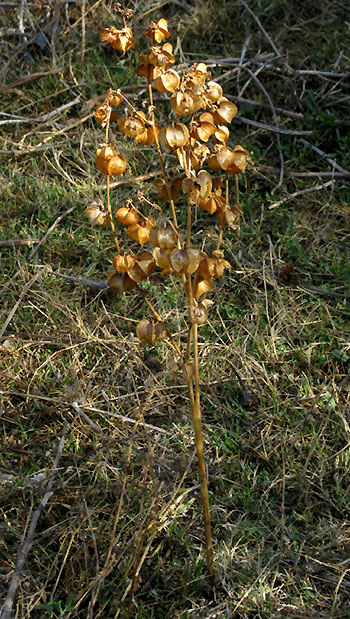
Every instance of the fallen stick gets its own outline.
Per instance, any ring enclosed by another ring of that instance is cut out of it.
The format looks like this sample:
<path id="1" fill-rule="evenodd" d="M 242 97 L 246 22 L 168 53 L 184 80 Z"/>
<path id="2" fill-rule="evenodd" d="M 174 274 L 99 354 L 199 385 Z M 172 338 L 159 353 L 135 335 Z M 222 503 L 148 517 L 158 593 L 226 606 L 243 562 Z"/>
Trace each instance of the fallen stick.
<path id="1" fill-rule="evenodd" d="M 311 149 L 325 159 L 333 168 L 349 177 L 350 175 L 350 171 L 344 169 L 325 153 L 323 151 L 306 140 L 302 139 L 298 140 L 303 144 L 310 147 Z"/>
<path id="2" fill-rule="evenodd" d="M 333 185 L 334 181 L 332 180 L 326 183 L 295 192 L 284 198 L 276 202 L 271 205 L 268 206 L 269 210 L 276 208 L 281 205 L 293 199 L 294 198 L 304 194 L 323 189 L 331 185 Z"/>
<path id="3" fill-rule="evenodd" d="M 59 67 L 49 71 L 32 73 L 3 86 L 0 89 L 0 94 L 4 94 L 13 89 L 25 84 L 27 84 L 38 79 L 52 75 L 58 73 L 64 72 L 67 67 Z"/>

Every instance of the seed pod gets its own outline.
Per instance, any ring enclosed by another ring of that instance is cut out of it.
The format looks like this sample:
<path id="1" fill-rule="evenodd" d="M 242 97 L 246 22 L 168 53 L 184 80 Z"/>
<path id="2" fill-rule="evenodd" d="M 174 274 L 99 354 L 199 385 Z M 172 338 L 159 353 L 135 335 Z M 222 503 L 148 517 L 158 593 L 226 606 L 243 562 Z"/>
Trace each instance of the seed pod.
<path id="1" fill-rule="evenodd" d="M 200 252 L 198 248 L 192 247 L 188 247 L 184 249 L 174 249 L 170 254 L 170 261 L 173 271 L 175 275 L 186 274 L 190 274 L 194 273 L 197 269 L 199 264 L 200 258 Z"/>
<path id="2" fill-rule="evenodd" d="M 130 254 L 126 254 L 122 255 L 118 254 L 116 255 L 115 255 L 112 262 L 115 269 L 118 273 L 125 273 L 129 271 L 135 264 L 135 256 L 134 256 Z"/>
<path id="3" fill-rule="evenodd" d="M 159 92 L 166 93 L 174 92 L 180 85 L 180 77 L 178 73 L 173 69 L 169 69 L 169 70 L 163 73 L 155 79 L 154 84 L 155 87 Z"/>
<path id="4" fill-rule="evenodd" d="M 111 265 L 107 271 L 107 280 L 110 287 L 113 291 L 121 293 L 122 292 L 127 292 L 135 288 L 137 284 L 131 279 L 127 273 L 117 273 L 113 265 Z"/>
<path id="5" fill-rule="evenodd" d="M 214 303 L 211 300 L 205 299 L 200 303 L 194 303 L 190 308 L 190 312 L 191 322 L 194 324 L 201 325 L 206 323 L 208 318 L 208 307 Z"/>
<path id="6" fill-rule="evenodd" d="M 190 178 L 185 179 L 182 184 L 182 188 L 184 192 L 189 194 L 194 201 L 207 199 L 212 189 L 212 178 L 210 174 L 205 170 L 201 170 L 196 177 L 193 172 Z"/>
<path id="7" fill-rule="evenodd" d="M 201 140 L 207 142 L 212 134 L 216 132 L 216 127 L 213 123 L 204 121 L 197 122 L 193 121 L 190 128 L 190 136 L 197 140 Z"/>
<path id="8" fill-rule="evenodd" d="M 152 254 L 148 252 L 143 252 L 135 257 L 135 262 L 132 268 L 128 272 L 129 277 L 134 281 L 138 283 L 148 278 L 150 274 L 154 271 L 156 265 Z"/>
<path id="9" fill-rule="evenodd" d="M 121 116 L 118 120 L 117 125 L 122 134 L 132 138 L 136 137 L 141 134 L 145 132 L 145 127 L 146 117 L 144 112 L 141 111 L 129 116 Z"/>
<path id="10" fill-rule="evenodd" d="M 112 115 L 111 107 L 108 103 L 104 102 L 97 107 L 95 111 L 95 120 L 103 127 L 105 127 L 108 121 L 111 120 L 111 113 Z"/>
<path id="11" fill-rule="evenodd" d="M 136 74 L 141 77 L 145 77 L 151 79 L 155 79 L 161 75 L 166 69 L 166 67 L 158 67 L 151 64 L 147 61 L 147 57 L 141 54 L 142 63 L 136 68 Z"/>
<path id="12" fill-rule="evenodd" d="M 135 43 L 133 38 L 133 34 L 131 29 L 127 27 L 119 30 L 113 26 L 99 30 L 100 41 L 109 43 L 113 49 L 120 51 L 124 53 L 136 44 Z"/>
<path id="13" fill-rule="evenodd" d="M 206 98 L 212 103 L 216 103 L 222 96 L 223 91 L 221 85 L 215 82 L 216 81 L 211 81 L 207 83 L 207 85 L 205 91 Z"/>
<path id="14" fill-rule="evenodd" d="M 172 53 L 172 45 L 169 43 L 165 43 L 162 47 L 152 46 L 149 53 L 145 56 L 147 63 L 155 66 L 160 67 L 166 68 L 175 62 L 175 59 Z"/>
<path id="15" fill-rule="evenodd" d="M 109 104 L 110 105 L 115 108 L 117 107 L 125 100 L 122 94 L 120 89 L 114 90 L 111 88 L 107 90 L 106 100 Z"/>
<path id="16" fill-rule="evenodd" d="M 214 135 L 215 140 L 220 143 L 226 143 L 226 142 L 230 135 L 229 130 L 225 125 L 219 125 L 216 129 Z"/>
<path id="17" fill-rule="evenodd" d="M 214 119 L 217 124 L 226 124 L 231 122 L 234 117 L 238 113 L 238 109 L 236 105 L 228 100 L 226 97 L 222 97 L 218 102 L 213 113 Z"/>
<path id="18" fill-rule="evenodd" d="M 164 228 L 160 228 L 157 226 L 153 227 L 150 232 L 150 243 L 155 246 L 161 248 L 168 249 L 176 247 L 177 243 L 177 237 L 174 229 L 169 225 Z"/>
<path id="19" fill-rule="evenodd" d="M 178 151 L 177 153 L 180 165 L 184 168 L 196 169 L 203 165 L 210 151 L 205 145 L 200 142 L 191 139 L 191 146 L 186 147 L 184 154 Z"/>
<path id="20" fill-rule="evenodd" d="M 219 221 L 222 226 L 226 225 L 233 228 L 236 227 L 237 224 L 239 220 L 239 211 L 235 210 L 230 207 L 225 207 L 227 208 L 222 208 L 217 210 L 216 214 Z"/>
<path id="21" fill-rule="evenodd" d="M 170 198 L 175 202 L 179 200 L 180 195 L 180 191 L 182 184 L 182 178 L 178 178 L 168 183 L 168 189 L 165 183 L 163 179 L 157 179 L 153 182 L 158 191 L 158 200 L 164 200 L 169 201 L 169 197 L 168 190 L 170 190 Z"/>
<path id="22" fill-rule="evenodd" d="M 140 134 L 135 137 L 135 143 L 137 144 L 151 146 L 155 141 L 155 137 L 153 129 L 153 127 L 149 127 L 145 128 L 144 132 Z M 161 129 L 160 125 L 156 124 L 155 123 L 155 128 L 157 139 L 159 135 Z"/>
<path id="23" fill-rule="evenodd" d="M 159 43 L 165 38 L 167 38 L 171 35 L 168 31 L 168 25 L 166 20 L 163 18 L 156 23 L 153 20 L 150 24 L 146 33 L 146 37 L 147 36 L 158 43 Z"/>
<path id="24" fill-rule="evenodd" d="M 213 284 L 210 278 L 205 278 L 200 275 L 196 273 L 193 284 L 193 292 L 194 298 L 198 301 L 201 296 L 206 293 L 212 290 L 213 290 Z"/>
<path id="25" fill-rule="evenodd" d="M 103 174 L 108 175 L 119 176 L 125 171 L 126 167 L 126 161 L 124 157 L 119 153 L 110 145 L 104 145 L 97 150 L 96 163 L 97 167 Z"/>
<path id="26" fill-rule="evenodd" d="M 116 218 L 120 224 L 127 226 L 131 226 L 137 224 L 139 221 L 139 217 L 136 210 L 134 208 L 126 207 L 122 207 L 117 210 L 116 214 Z"/>
<path id="27" fill-rule="evenodd" d="M 142 341 L 146 343 L 153 344 L 158 341 L 165 339 L 168 335 L 166 327 L 163 322 L 145 318 L 139 322 L 136 328 L 136 333 L 138 338 Z"/>
<path id="28" fill-rule="evenodd" d="M 189 132 L 186 125 L 182 123 L 178 123 L 174 126 L 163 127 L 160 132 L 159 139 L 162 145 L 163 146 L 171 150 L 176 150 L 177 148 L 185 146 L 189 141 Z"/>
<path id="29" fill-rule="evenodd" d="M 153 251 L 153 256 L 156 264 L 162 271 L 162 275 L 169 275 L 172 271 L 172 267 L 170 261 L 170 250 L 165 249 L 163 248 L 155 247 Z"/>
<path id="30" fill-rule="evenodd" d="M 192 65 L 189 72 L 188 73 L 188 77 L 195 82 L 199 83 L 200 84 L 204 84 L 205 81 L 207 76 L 207 67 L 205 63 L 201 62 L 200 63 L 196 63 Z"/>
<path id="31" fill-rule="evenodd" d="M 179 92 L 173 94 L 170 101 L 171 106 L 174 112 L 178 115 L 184 115 L 193 114 L 198 111 L 201 107 L 205 107 L 205 104 L 201 95 L 197 95 L 193 94 L 189 91 Z"/>
<path id="32" fill-rule="evenodd" d="M 223 258 L 224 252 L 220 250 L 217 250 L 212 253 L 210 257 L 206 256 L 204 253 L 202 254 L 197 272 L 199 275 L 205 278 L 210 278 L 220 279 L 222 276 L 225 268 L 231 268 L 230 263 Z"/>
<path id="33" fill-rule="evenodd" d="M 110 225 L 111 219 L 108 210 L 104 208 L 102 200 L 97 199 L 82 212 L 88 218 L 91 225 L 96 226 L 105 227 Z"/>
<path id="34" fill-rule="evenodd" d="M 216 197 L 214 192 L 211 192 L 208 197 L 202 200 L 201 199 L 197 199 L 196 203 L 202 210 L 206 211 L 211 214 L 214 214 L 217 210 L 218 206 L 217 205 Z"/>
<path id="35" fill-rule="evenodd" d="M 127 234 L 129 238 L 138 242 L 142 245 L 148 242 L 150 235 L 150 231 L 154 224 L 153 220 L 147 220 L 139 224 L 132 225 L 127 228 Z"/>

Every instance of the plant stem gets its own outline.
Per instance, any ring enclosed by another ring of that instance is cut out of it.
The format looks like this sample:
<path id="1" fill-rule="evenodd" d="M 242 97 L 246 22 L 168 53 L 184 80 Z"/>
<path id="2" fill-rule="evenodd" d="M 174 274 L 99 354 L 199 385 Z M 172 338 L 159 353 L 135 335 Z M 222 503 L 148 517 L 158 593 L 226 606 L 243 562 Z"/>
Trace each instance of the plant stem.
<path id="1" fill-rule="evenodd" d="M 119 243 L 117 237 L 117 235 L 114 224 L 110 201 L 110 184 L 109 180 L 110 178 L 108 174 L 107 176 L 107 209 L 109 214 L 110 220 L 110 224 L 114 238 L 115 243 L 117 248 L 118 254 L 120 254 L 120 248 Z"/>
<path id="2" fill-rule="evenodd" d="M 198 464 L 203 513 L 206 544 L 206 554 L 207 566 L 210 576 L 214 578 L 213 552 L 208 490 L 204 454 L 202 431 L 200 399 L 199 372 L 198 337 L 198 324 L 192 324 L 189 332 L 188 345 L 188 349 L 190 346 L 191 331 L 193 335 L 194 361 L 194 375 L 195 393 L 194 393 L 192 381 L 188 381 L 188 387 L 190 402 L 192 424 L 194 429 L 196 449 Z M 193 302 L 193 294 L 192 289 L 191 276 L 189 275 L 187 279 L 187 284 L 186 288 L 188 305 L 189 310 Z"/>

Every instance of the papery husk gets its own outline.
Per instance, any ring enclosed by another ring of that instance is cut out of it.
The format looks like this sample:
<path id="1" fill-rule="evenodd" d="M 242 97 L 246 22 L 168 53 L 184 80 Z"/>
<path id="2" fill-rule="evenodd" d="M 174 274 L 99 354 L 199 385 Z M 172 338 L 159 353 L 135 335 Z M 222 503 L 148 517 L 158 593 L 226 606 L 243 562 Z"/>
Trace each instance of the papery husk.
<path id="1" fill-rule="evenodd" d="M 200 63 L 196 63 L 192 65 L 188 73 L 187 74 L 188 77 L 194 81 L 200 84 L 204 84 L 206 80 L 207 76 L 207 66 L 205 63 L 201 62 Z"/>
<path id="2" fill-rule="evenodd" d="M 224 252 L 220 250 L 216 250 L 209 256 L 202 254 L 199 266 L 197 270 L 198 275 L 202 276 L 204 278 L 210 278 L 220 279 L 222 276 L 225 268 L 231 269 L 231 266 L 229 262 L 223 258 Z"/>
<path id="3" fill-rule="evenodd" d="M 145 128 L 145 131 L 135 137 L 135 143 L 141 145 L 143 145 L 152 146 L 156 140 L 155 137 L 154 133 L 153 126 L 152 126 Z M 156 124 L 155 125 L 155 132 L 158 139 L 159 135 L 161 129 L 160 125 Z"/>
<path id="4" fill-rule="evenodd" d="M 106 96 L 106 100 L 111 106 L 116 108 L 117 107 L 125 100 L 122 94 L 120 89 L 114 90 L 111 87 L 107 92 Z"/>
<path id="5" fill-rule="evenodd" d="M 160 75 L 166 71 L 166 67 L 158 67 L 151 64 L 147 62 L 147 56 L 141 55 L 142 61 L 136 70 L 136 74 L 140 77 L 145 77 L 151 79 L 157 79 Z"/>
<path id="6" fill-rule="evenodd" d="M 197 198 L 196 203 L 201 209 L 213 214 L 217 211 L 218 208 L 216 196 L 214 192 L 211 192 L 206 199 L 201 199 Z"/>
<path id="7" fill-rule="evenodd" d="M 150 24 L 147 31 L 146 30 L 146 35 L 154 41 L 160 43 L 164 38 L 168 38 L 170 35 L 167 22 L 164 18 L 161 18 L 156 24 L 153 20 Z"/>
<path id="8" fill-rule="evenodd" d="M 217 142 L 225 144 L 229 137 L 230 133 L 228 128 L 224 125 L 219 125 L 216 129 L 214 133 L 214 137 Z"/>
<path id="9" fill-rule="evenodd" d="M 96 108 L 94 116 L 96 121 L 97 122 L 103 127 L 105 127 L 108 121 L 109 122 L 110 121 L 112 113 L 111 106 L 107 103 L 105 102 L 101 104 Z"/>
<path id="10" fill-rule="evenodd" d="M 154 80 L 154 86 L 159 92 L 166 93 L 174 92 L 178 88 L 180 84 L 180 77 L 178 73 L 173 69 L 169 69 L 163 73 Z"/>
<path id="11" fill-rule="evenodd" d="M 104 145 L 97 150 L 96 161 L 96 166 L 103 174 L 107 175 L 118 176 L 124 173 L 126 166 L 126 161 L 124 157 L 119 153 L 110 145 Z"/>
<path id="12" fill-rule="evenodd" d="M 224 97 L 222 97 L 215 106 L 215 109 L 213 113 L 214 119 L 217 124 L 227 124 L 231 122 L 238 112 L 238 109 L 236 105 Z"/>
<path id="13" fill-rule="evenodd" d="M 149 344 L 153 344 L 164 339 L 168 336 L 167 328 L 163 322 L 145 318 L 139 322 L 136 328 L 136 333 L 138 338 L 142 341 Z"/>
<path id="14" fill-rule="evenodd" d="M 89 220 L 92 226 L 106 227 L 110 225 L 111 220 L 110 215 L 108 211 L 104 206 L 102 200 L 96 199 L 93 203 L 86 207 L 83 213 Z"/>
<path id="15" fill-rule="evenodd" d="M 184 192 L 189 194 L 194 201 L 201 200 L 206 200 L 211 192 L 212 188 L 212 178 L 210 174 L 205 170 L 201 170 L 196 177 L 196 175 L 193 172 L 190 177 L 185 179 L 182 184 L 182 188 Z"/>
<path id="16" fill-rule="evenodd" d="M 222 96 L 223 92 L 221 85 L 214 81 L 209 81 L 206 86 L 205 93 L 207 100 L 212 103 L 216 103 Z"/>
<path id="17" fill-rule="evenodd" d="M 172 273 L 173 271 L 170 261 L 170 250 L 168 250 L 163 248 L 155 247 L 153 251 L 153 256 L 157 266 L 162 270 L 162 274 L 165 275 Z"/>
<path id="18" fill-rule="evenodd" d="M 128 227 L 126 232 L 129 238 L 136 241 L 142 245 L 149 241 L 150 233 L 150 229 L 154 226 L 154 222 L 147 221 L 140 224 L 133 225 Z"/>
<path id="19" fill-rule="evenodd" d="M 155 225 L 152 229 L 151 228 L 149 241 L 154 246 L 166 249 L 170 249 L 176 247 L 177 243 L 177 236 L 174 229 L 168 224 L 165 228 L 161 228 Z"/>
<path id="20" fill-rule="evenodd" d="M 196 273 L 193 283 L 193 294 L 194 298 L 198 301 L 202 295 L 213 290 L 213 284 L 210 278 L 205 278 L 201 276 Z"/>
<path id="21" fill-rule="evenodd" d="M 215 133 L 216 129 L 215 125 L 209 122 L 200 122 L 192 121 L 190 129 L 190 136 L 195 139 L 207 142 L 211 136 Z"/>
<path id="22" fill-rule="evenodd" d="M 177 178 L 172 181 L 168 181 L 168 187 L 170 191 L 170 198 L 175 202 L 179 200 L 180 196 L 180 192 L 182 185 L 182 178 Z M 165 181 L 162 179 L 157 179 L 153 182 L 158 191 L 158 199 L 164 201 L 169 201 L 169 196 Z"/>
<path id="23" fill-rule="evenodd" d="M 194 303 L 190 308 L 190 316 L 192 324 L 202 325 L 206 323 L 208 319 L 208 307 L 212 305 L 213 301 L 205 299 L 200 303 Z"/>
<path id="24" fill-rule="evenodd" d="M 133 34 L 131 29 L 127 27 L 119 30 L 113 26 L 102 29 L 100 29 L 99 32 L 100 41 L 108 43 L 116 50 L 121 51 L 124 53 L 134 46 L 135 42 L 133 38 Z"/>
<path id="25" fill-rule="evenodd" d="M 173 63 L 174 65 L 175 59 L 172 53 L 172 45 L 169 43 L 165 43 L 162 47 L 154 46 L 151 47 L 149 53 L 145 55 L 146 62 L 149 64 L 160 67 L 167 68 Z"/>
<path id="26" fill-rule="evenodd" d="M 109 286 L 113 291 L 121 293 L 123 292 L 127 292 L 135 288 L 137 284 L 131 279 L 127 273 L 117 273 L 113 265 L 111 265 L 107 271 L 107 279 Z"/>
<path id="27" fill-rule="evenodd" d="M 176 150 L 177 148 L 185 146 L 190 141 L 189 133 L 188 129 L 186 125 L 182 123 L 178 123 L 172 126 L 163 127 L 160 132 L 159 139 L 162 145 L 163 146 L 171 150 Z"/>
<path id="28" fill-rule="evenodd" d="M 173 271 L 175 275 L 186 274 L 190 274 L 194 273 L 197 269 L 199 264 L 200 258 L 200 252 L 198 248 L 192 247 L 188 247 L 184 249 L 179 249 L 177 248 L 171 251 L 170 256 L 170 263 L 172 267 Z"/>
<path id="29" fill-rule="evenodd" d="M 145 280 L 151 275 L 154 270 L 156 266 L 153 255 L 149 252 L 142 252 L 135 257 L 135 263 L 132 268 L 128 270 L 128 274 L 130 278 L 138 283 Z"/>
<path id="30" fill-rule="evenodd" d="M 216 215 L 221 225 L 224 226 L 226 225 L 232 228 L 234 228 L 238 226 L 240 213 L 237 209 L 233 209 L 227 205 L 226 208 L 222 208 L 217 210 Z"/>
<path id="31" fill-rule="evenodd" d="M 117 210 L 116 214 L 116 218 L 121 225 L 129 226 L 137 224 L 139 221 L 139 217 L 136 210 L 134 208 L 130 207 L 122 207 Z"/>
<path id="32" fill-rule="evenodd" d="M 203 107 L 205 107 L 205 104 L 201 95 L 197 95 L 193 94 L 189 91 L 183 92 L 177 92 L 172 95 L 170 100 L 170 104 L 174 112 L 179 116 L 193 114 Z"/>
<path id="33" fill-rule="evenodd" d="M 118 273 L 125 273 L 129 271 L 135 264 L 135 256 L 131 254 L 116 254 L 113 258 L 112 264 L 115 269 Z"/>
<path id="34" fill-rule="evenodd" d="M 123 116 L 119 117 L 117 124 L 118 128 L 122 134 L 127 136 L 131 138 L 134 138 L 141 134 L 145 132 L 146 121 L 146 117 L 144 111 L 140 111 L 129 116 Z"/>

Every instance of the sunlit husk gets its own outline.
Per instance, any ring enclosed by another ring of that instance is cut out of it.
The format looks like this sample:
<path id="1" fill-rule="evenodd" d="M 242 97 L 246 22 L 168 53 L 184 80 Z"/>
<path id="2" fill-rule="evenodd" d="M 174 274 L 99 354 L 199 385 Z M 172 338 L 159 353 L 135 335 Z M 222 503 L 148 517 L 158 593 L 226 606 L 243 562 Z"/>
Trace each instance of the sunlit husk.
<path id="1" fill-rule="evenodd" d="M 211 192 L 212 188 L 212 178 L 210 174 L 205 170 L 201 170 L 196 177 L 193 173 L 190 177 L 185 179 L 182 184 L 183 191 L 189 194 L 194 201 L 201 200 L 206 200 Z"/>
<path id="2" fill-rule="evenodd" d="M 89 220 L 92 226 L 106 227 L 110 224 L 111 220 L 110 215 L 107 209 L 105 209 L 102 200 L 96 199 L 93 203 L 88 206 L 83 212 L 83 213 Z"/>
<path id="3" fill-rule="evenodd" d="M 114 90 L 110 88 L 107 92 L 106 100 L 111 106 L 116 108 L 117 107 L 124 101 L 124 97 L 121 93 L 120 89 L 116 90 Z"/>
<path id="4" fill-rule="evenodd" d="M 141 134 L 145 132 L 145 124 L 146 118 L 144 112 L 141 111 L 129 116 L 123 116 L 119 117 L 117 124 L 119 129 L 123 135 L 134 138 Z"/>
<path id="5" fill-rule="evenodd" d="M 135 257 L 135 262 L 132 268 L 128 272 L 129 277 L 134 281 L 138 283 L 146 279 L 151 275 L 154 270 L 156 266 L 154 259 L 152 254 L 148 252 L 143 252 Z"/>
<path id="6" fill-rule="evenodd" d="M 152 222 L 147 220 L 147 221 L 140 224 L 132 225 L 127 228 L 127 234 L 129 238 L 136 241 L 142 245 L 149 241 L 150 234 L 150 230 L 154 224 L 152 220 Z"/>
<path id="7" fill-rule="evenodd" d="M 141 341 L 149 344 L 153 344 L 166 338 L 168 334 L 165 324 L 162 322 L 151 319 L 145 318 L 139 322 L 136 328 L 136 332 L 137 336 Z"/>
<path id="8" fill-rule="evenodd" d="M 153 256 L 157 266 L 162 270 L 162 275 L 166 275 L 172 272 L 172 266 L 170 262 L 170 251 L 163 248 L 155 247 L 153 251 Z"/>
<path id="9" fill-rule="evenodd" d="M 146 35 L 154 41 L 159 43 L 165 38 L 169 37 L 170 35 L 167 22 L 163 17 L 156 23 L 152 21 L 149 26 L 147 32 L 146 30 Z"/>
<path id="10" fill-rule="evenodd" d="M 133 37 L 132 30 L 127 27 L 119 30 L 112 26 L 112 27 L 101 29 L 99 31 L 100 41 L 108 43 L 116 50 L 121 51 L 124 53 L 134 46 L 135 44 Z"/>
<path id="11" fill-rule="evenodd" d="M 122 254 L 116 254 L 114 257 L 112 262 L 115 269 L 118 273 L 125 273 L 127 272 L 134 266 L 135 262 L 135 256 L 128 254 L 120 255 Z"/>
<path id="12" fill-rule="evenodd" d="M 223 92 L 221 85 L 215 82 L 215 81 L 211 81 L 207 83 L 205 91 L 207 99 L 212 103 L 216 103 L 222 96 Z"/>
<path id="13" fill-rule="evenodd" d="M 160 125 L 156 124 L 155 125 L 155 134 L 152 126 L 145 128 L 144 132 L 140 134 L 135 137 L 135 143 L 141 145 L 145 145 L 149 146 L 153 145 L 156 140 L 155 135 L 156 133 L 157 138 L 159 137 L 160 129 L 161 129 Z"/>
<path id="14" fill-rule="evenodd" d="M 127 292 L 131 290 L 136 287 L 137 283 L 132 280 L 127 273 L 117 273 L 113 265 L 111 265 L 107 271 L 107 280 L 110 287 L 113 291 L 121 293 L 123 292 Z"/>
<path id="15" fill-rule="evenodd" d="M 193 295 L 196 300 L 199 300 L 202 295 L 213 290 L 213 284 L 210 278 L 205 278 L 197 274 L 196 274 L 194 278 L 193 287 Z"/>
<path id="16" fill-rule="evenodd" d="M 169 70 L 163 73 L 155 79 L 154 84 L 155 87 L 159 92 L 166 93 L 174 92 L 179 86 L 180 82 L 180 77 L 178 73 L 173 69 L 169 69 Z"/>
<path id="17" fill-rule="evenodd" d="M 193 247 L 189 247 L 184 249 L 174 249 L 170 254 L 170 261 L 174 274 L 178 275 L 183 274 L 189 274 L 194 273 L 197 269 L 199 264 L 200 258 L 200 253 L 199 249 Z"/>
<path id="18" fill-rule="evenodd" d="M 151 47 L 149 53 L 145 56 L 146 62 L 152 65 L 160 67 L 167 68 L 173 63 L 174 65 L 175 59 L 172 53 L 172 45 L 169 43 L 165 43 L 162 47 L 154 46 Z"/>
<path id="19" fill-rule="evenodd" d="M 218 102 L 213 113 L 214 118 L 217 124 L 226 124 L 231 122 L 238 112 L 238 107 L 223 96 Z"/>
<path id="20" fill-rule="evenodd" d="M 177 237 L 174 229 L 169 225 L 164 228 L 162 228 L 155 226 L 151 229 L 150 234 L 150 243 L 157 247 L 168 249 L 176 247 L 177 243 Z"/>
<path id="21" fill-rule="evenodd" d="M 108 103 L 104 102 L 97 107 L 95 111 L 95 115 L 94 116 L 96 121 L 103 127 L 107 124 L 111 117 L 111 113 L 112 113 L 111 107 Z"/>
<path id="22" fill-rule="evenodd" d="M 211 300 L 205 299 L 200 303 L 194 303 L 190 308 L 190 317 L 193 324 L 201 325 L 206 323 L 208 319 L 208 307 L 214 303 Z"/>
<path id="23" fill-rule="evenodd" d="M 220 279 L 224 273 L 224 269 L 226 268 L 230 269 L 231 267 L 230 263 L 223 258 L 224 252 L 220 250 L 215 250 L 209 257 L 203 254 L 202 254 L 200 262 L 197 273 L 204 278 L 210 278 Z"/>
<path id="24" fill-rule="evenodd" d="M 126 161 L 124 157 L 113 148 L 115 147 L 108 145 L 100 147 L 97 151 L 96 162 L 97 167 L 103 174 L 117 176 L 122 175 L 126 168 Z"/>
<path id="25" fill-rule="evenodd" d="M 178 115 L 184 115 L 193 114 L 203 107 L 205 105 L 202 96 L 193 94 L 189 91 L 185 92 L 178 92 L 173 94 L 170 101 L 171 106 L 174 112 Z"/>
<path id="26" fill-rule="evenodd" d="M 137 224 L 139 221 L 139 217 L 135 209 L 134 209 L 130 207 L 122 207 L 117 210 L 116 215 L 116 219 L 123 225 L 127 226 L 131 226 Z"/>
<path id="27" fill-rule="evenodd" d="M 159 137 L 162 146 L 171 150 L 176 150 L 177 148 L 185 146 L 189 141 L 189 133 L 188 129 L 186 125 L 182 123 L 178 123 L 172 126 L 163 127 L 160 132 Z"/>

